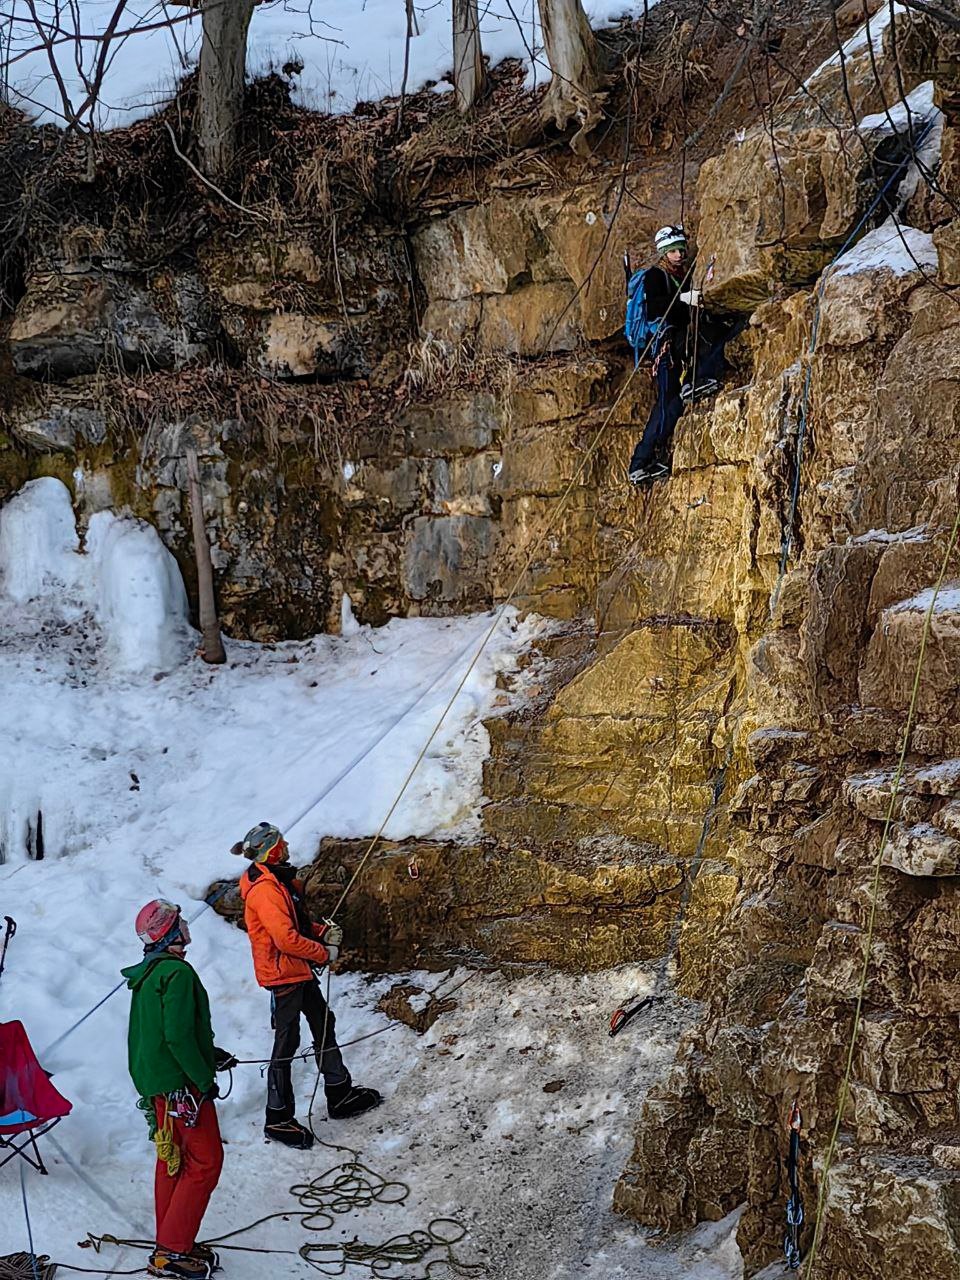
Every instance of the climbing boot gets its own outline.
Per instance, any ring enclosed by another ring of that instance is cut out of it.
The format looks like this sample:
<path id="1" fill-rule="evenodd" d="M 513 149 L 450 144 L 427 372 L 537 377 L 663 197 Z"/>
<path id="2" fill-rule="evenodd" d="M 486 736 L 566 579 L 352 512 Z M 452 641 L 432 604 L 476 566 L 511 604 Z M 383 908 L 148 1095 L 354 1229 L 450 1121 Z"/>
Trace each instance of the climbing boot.
<path id="1" fill-rule="evenodd" d="M 295 1119 L 266 1123 L 263 1131 L 266 1139 L 277 1142 L 289 1147 L 302 1150 L 308 1150 L 313 1146 L 314 1138 L 310 1130 L 304 1127 Z"/>
<path id="2" fill-rule="evenodd" d="M 375 1089 L 355 1086 L 348 1081 L 340 1085 L 325 1088 L 328 1115 L 329 1119 L 345 1119 L 362 1113 L 380 1105 L 383 1100 L 381 1094 Z"/>
<path id="3" fill-rule="evenodd" d="M 212 1274 L 223 1270 L 219 1255 L 213 1248 L 208 1245 L 197 1242 L 191 1251 L 191 1256 L 208 1265 Z"/>
<path id="4" fill-rule="evenodd" d="M 694 403 L 714 395 L 720 390 L 720 383 L 715 379 L 707 378 L 694 385 L 686 382 L 680 389 L 680 398 L 687 403 Z"/>
<path id="5" fill-rule="evenodd" d="M 148 1260 L 147 1270 L 150 1275 L 161 1277 L 177 1277 L 181 1280 L 209 1280 L 211 1273 L 211 1265 L 192 1254 L 177 1253 L 157 1247 Z"/>
<path id="6" fill-rule="evenodd" d="M 636 486 L 670 477 L 670 468 L 661 462 L 651 462 L 630 472 L 628 476 L 629 482 Z"/>

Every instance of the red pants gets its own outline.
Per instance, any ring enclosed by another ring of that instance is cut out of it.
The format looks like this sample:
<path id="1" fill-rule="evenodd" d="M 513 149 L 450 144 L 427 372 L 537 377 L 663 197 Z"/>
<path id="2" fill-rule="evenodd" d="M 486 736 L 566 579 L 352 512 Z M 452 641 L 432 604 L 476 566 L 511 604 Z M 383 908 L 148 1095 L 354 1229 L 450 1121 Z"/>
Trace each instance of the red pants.
<path id="1" fill-rule="evenodd" d="M 170 1176 L 164 1163 L 158 1159 L 155 1174 L 156 1243 L 170 1252 L 189 1253 L 194 1246 L 201 1222 L 213 1191 L 218 1183 L 223 1161 L 223 1147 L 214 1103 L 209 1100 L 201 1102 L 196 1126 L 190 1128 L 173 1119 L 173 1137 L 181 1153 L 181 1163 L 177 1176 Z M 161 1096 L 154 1099 L 158 1124 L 162 1126 L 165 1116 L 165 1099 Z"/>

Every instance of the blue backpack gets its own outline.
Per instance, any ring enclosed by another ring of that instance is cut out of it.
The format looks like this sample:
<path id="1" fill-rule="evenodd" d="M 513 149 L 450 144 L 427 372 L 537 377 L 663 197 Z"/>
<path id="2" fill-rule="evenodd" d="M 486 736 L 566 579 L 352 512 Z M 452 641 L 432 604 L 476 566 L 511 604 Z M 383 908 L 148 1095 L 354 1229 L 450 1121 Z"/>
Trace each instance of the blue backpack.
<path id="1" fill-rule="evenodd" d="M 645 290 L 645 279 L 648 268 L 637 270 L 631 275 L 627 285 L 627 298 L 625 324 L 625 335 L 635 354 L 635 368 L 639 363 L 640 355 L 648 348 L 661 326 L 661 320 L 648 320 Z"/>

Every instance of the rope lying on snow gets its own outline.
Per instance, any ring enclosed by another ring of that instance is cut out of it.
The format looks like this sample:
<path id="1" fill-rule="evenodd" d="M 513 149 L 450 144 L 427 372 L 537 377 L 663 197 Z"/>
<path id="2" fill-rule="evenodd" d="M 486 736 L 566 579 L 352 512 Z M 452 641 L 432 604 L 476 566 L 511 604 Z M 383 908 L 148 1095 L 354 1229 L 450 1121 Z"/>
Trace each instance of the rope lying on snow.
<path id="1" fill-rule="evenodd" d="M 0 1280 L 53 1280 L 56 1270 L 56 1264 L 52 1264 L 46 1255 L 35 1255 L 31 1253 L 22 1252 L 0 1256 Z"/>
<path id="2" fill-rule="evenodd" d="M 288 1190 L 301 1206 L 298 1210 L 280 1210 L 266 1215 L 242 1227 L 201 1242 L 217 1249 L 268 1255 L 298 1256 L 323 1275 L 342 1276 L 350 1266 L 366 1267 L 373 1277 L 387 1277 L 395 1266 L 425 1264 L 422 1276 L 410 1280 L 433 1280 L 434 1271 L 442 1267 L 448 1275 L 468 1277 L 481 1274 L 482 1264 L 466 1262 L 457 1255 L 454 1247 L 467 1236 L 467 1226 L 456 1218 L 445 1217 L 432 1220 L 427 1227 L 395 1235 L 381 1242 L 370 1243 L 357 1240 L 335 1243 L 305 1242 L 297 1251 L 227 1243 L 272 1220 L 298 1218 L 303 1230 L 320 1232 L 332 1229 L 338 1216 L 376 1205 L 403 1205 L 412 1193 L 408 1182 L 386 1179 L 361 1161 L 357 1150 L 317 1140 L 328 1150 L 345 1153 L 347 1157 L 306 1183 L 294 1183 Z M 89 1233 L 80 1247 L 92 1249 L 98 1256 L 105 1245 L 151 1251 L 155 1246 L 153 1241 Z M 32 1280 L 31 1272 L 11 1275 L 10 1280 Z M 96 1274 L 111 1274 L 104 1269 Z"/>

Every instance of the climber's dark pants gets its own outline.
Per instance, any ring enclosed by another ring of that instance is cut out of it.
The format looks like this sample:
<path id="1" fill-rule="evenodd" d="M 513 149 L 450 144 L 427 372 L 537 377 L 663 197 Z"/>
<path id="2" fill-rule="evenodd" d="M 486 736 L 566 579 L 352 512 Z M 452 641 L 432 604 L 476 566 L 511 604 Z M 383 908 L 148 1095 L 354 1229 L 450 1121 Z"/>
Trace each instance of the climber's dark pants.
<path id="1" fill-rule="evenodd" d="M 266 1122 L 270 1124 L 292 1119 L 295 1115 L 295 1098 L 292 1084 L 291 1059 L 297 1052 L 300 1044 L 300 1015 L 305 1016 L 311 1032 L 317 1064 L 323 1074 L 325 1087 L 330 1087 L 349 1082 L 350 1076 L 344 1064 L 336 1038 L 336 1019 L 326 1003 L 317 982 L 312 980 L 276 987 L 271 990 L 271 1020 L 275 1035 L 272 1060 L 267 1073 L 267 1097 Z"/>
<path id="2" fill-rule="evenodd" d="M 680 375 L 683 356 L 684 332 L 668 331 L 658 353 L 655 378 L 656 386 L 656 398 L 641 439 L 634 450 L 629 469 L 631 472 L 650 463 L 658 452 L 667 446 L 684 406 L 679 394 L 681 385 Z"/>
<path id="3" fill-rule="evenodd" d="M 643 434 L 633 453 L 629 468 L 631 472 L 647 465 L 668 446 L 677 422 L 684 409 L 684 402 L 680 399 L 681 373 L 688 358 L 687 349 L 695 356 L 695 386 L 712 379 L 720 383 L 730 367 L 725 359 L 725 345 L 745 327 L 749 320 L 748 315 L 731 322 L 702 316 L 685 330 L 668 330 L 661 347 L 662 353 L 656 366 L 656 381 L 657 395 Z"/>

